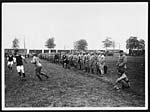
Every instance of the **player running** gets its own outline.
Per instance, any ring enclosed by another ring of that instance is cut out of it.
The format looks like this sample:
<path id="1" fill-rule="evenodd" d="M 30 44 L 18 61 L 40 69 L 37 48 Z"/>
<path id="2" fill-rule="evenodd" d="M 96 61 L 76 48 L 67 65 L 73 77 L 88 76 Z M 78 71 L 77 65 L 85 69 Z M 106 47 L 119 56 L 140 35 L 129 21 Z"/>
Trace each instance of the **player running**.
<path id="1" fill-rule="evenodd" d="M 26 61 L 24 56 L 23 56 L 18 52 L 14 53 L 16 54 L 14 60 L 14 61 L 16 64 L 17 71 L 20 77 L 24 79 L 25 79 L 26 76 L 25 75 L 23 62 L 23 59 L 26 64 L 28 62 Z"/>
<path id="2" fill-rule="evenodd" d="M 39 76 L 41 75 L 45 76 L 48 80 L 49 77 L 43 72 L 41 72 L 42 67 L 42 63 L 41 65 L 40 60 L 38 56 L 36 55 L 38 54 L 34 54 L 33 59 L 31 61 L 32 64 L 35 64 L 35 71 L 36 75 L 41 82 L 42 80 L 43 79 Z"/>
<path id="3" fill-rule="evenodd" d="M 12 71 L 12 67 L 14 59 L 14 58 L 12 54 L 13 53 L 10 53 L 7 58 L 8 63 L 7 64 L 7 65 L 10 71 L 11 69 Z"/>

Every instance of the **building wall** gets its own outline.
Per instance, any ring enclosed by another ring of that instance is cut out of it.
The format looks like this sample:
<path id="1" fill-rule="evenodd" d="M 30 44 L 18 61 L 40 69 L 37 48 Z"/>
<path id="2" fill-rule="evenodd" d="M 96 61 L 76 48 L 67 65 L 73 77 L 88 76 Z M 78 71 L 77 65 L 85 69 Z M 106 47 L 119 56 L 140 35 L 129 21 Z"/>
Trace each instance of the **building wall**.
<path id="1" fill-rule="evenodd" d="M 37 54 L 42 53 L 42 50 L 38 50 L 40 49 L 36 50 L 35 49 L 33 50 L 34 49 L 28 51 L 30 52 L 28 53 L 32 54 L 36 53 Z"/>
<path id="2" fill-rule="evenodd" d="M 15 52 L 14 49 L 4 49 L 5 55 L 11 53 L 15 54 L 13 53 Z M 23 55 L 27 54 L 27 49 L 17 49 L 19 53 L 21 53 Z"/>

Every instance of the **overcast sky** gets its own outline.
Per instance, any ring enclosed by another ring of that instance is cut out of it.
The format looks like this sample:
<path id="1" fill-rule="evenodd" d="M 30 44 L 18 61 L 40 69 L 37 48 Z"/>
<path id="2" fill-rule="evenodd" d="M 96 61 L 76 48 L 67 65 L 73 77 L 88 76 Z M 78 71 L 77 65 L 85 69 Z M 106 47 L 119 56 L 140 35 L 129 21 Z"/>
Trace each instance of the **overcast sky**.
<path id="1" fill-rule="evenodd" d="M 116 48 L 119 48 L 119 42 L 121 49 L 125 49 L 125 41 L 131 36 L 136 36 L 140 39 L 144 39 L 148 38 L 148 3 L 130 3 L 132 2 L 126 3 L 113 3 L 2 3 L 2 44 L 4 48 L 12 48 L 12 42 L 15 37 L 19 39 L 20 43 L 19 42 L 20 48 L 24 47 L 23 41 L 25 36 L 26 47 L 27 49 L 45 48 L 45 43 L 48 38 L 55 37 L 56 49 L 65 49 L 72 49 L 73 47 L 73 42 L 80 39 L 86 39 L 88 43 L 88 49 L 104 49 L 102 42 L 107 36 L 112 38 L 116 43 Z"/>

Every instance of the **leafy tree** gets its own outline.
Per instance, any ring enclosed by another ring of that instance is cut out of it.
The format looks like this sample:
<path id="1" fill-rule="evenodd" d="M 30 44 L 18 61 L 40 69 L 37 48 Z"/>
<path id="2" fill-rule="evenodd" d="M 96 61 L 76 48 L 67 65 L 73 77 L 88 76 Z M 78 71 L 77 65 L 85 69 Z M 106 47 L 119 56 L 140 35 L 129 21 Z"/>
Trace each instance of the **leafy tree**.
<path id="1" fill-rule="evenodd" d="M 19 41 L 16 37 L 12 42 L 12 48 L 14 49 L 18 49 L 19 47 Z"/>
<path id="2" fill-rule="evenodd" d="M 131 36 L 126 42 L 126 48 L 129 49 L 138 49 L 139 44 L 139 40 L 138 42 L 137 37 L 135 37 Z"/>
<path id="3" fill-rule="evenodd" d="M 145 48 L 145 41 L 142 39 L 138 40 L 137 37 L 133 37 L 131 36 L 126 42 L 126 48 L 128 49 L 132 49 L 130 50 L 135 49 L 140 49 L 144 50 Z"/>
<path id="4" fill-rule="evenodd" d="M 54 48 L 56 45 L 54 42 L 54 37 L 50 38 L 46 41 L 46 42 L 45 46 L 50 49 Z"/>
<path id="5" fill-rule="evenodd" d="M 75 50 L 84 51 L 87 49 L 88 44 L 86 40 L 85 39 L 81 39 L 77 41 L 74 43 L 74 48 Z"/>
<path id="6" fill-rule="evenodd" d="M 102 42 L 104 45 L 104 49 L 105 47 L 107 51 L 107 48 L 112 46 L 113 42 L 109 39 L 112 39 L 109 37 L 105 37 L 107 38 L 103 41 Z"/>
<path id="7" fill-rule="evenodd" d="M 142 39 L 139 40 L 138 49 L 146 50 L 145 49 L 145 41 Z"/>

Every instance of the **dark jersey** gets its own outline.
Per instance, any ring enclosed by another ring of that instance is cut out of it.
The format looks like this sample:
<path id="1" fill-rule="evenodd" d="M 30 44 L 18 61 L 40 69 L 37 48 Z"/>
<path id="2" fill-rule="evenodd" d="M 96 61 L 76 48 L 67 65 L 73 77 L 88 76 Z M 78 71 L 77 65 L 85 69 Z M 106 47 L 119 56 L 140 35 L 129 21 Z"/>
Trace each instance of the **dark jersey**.
<path id="1" fill-rule="evenodd" d="M 68 63 L 68 60 L 66 55 L 63 55 L 63 61 L 64 63 Z"/>
<path id="2" fill-rule="evenodd" d="M 13 61 L 13 56 L 8 56 L 8 61 Z"/>
<path id="3" fill-rule="evenodd" d="M 21 55 L 17 55 L 19 56 L 16 56 L 16 60 L 17 66 L 23 65 L 23 61 L 21 60 L 23 59 Z"/>
<path id="4" fill-rule="evenodd" d="M 59 55 L 58 57 L 57 53 L 54 57 L 55 60 L 59 59 Z"/>

